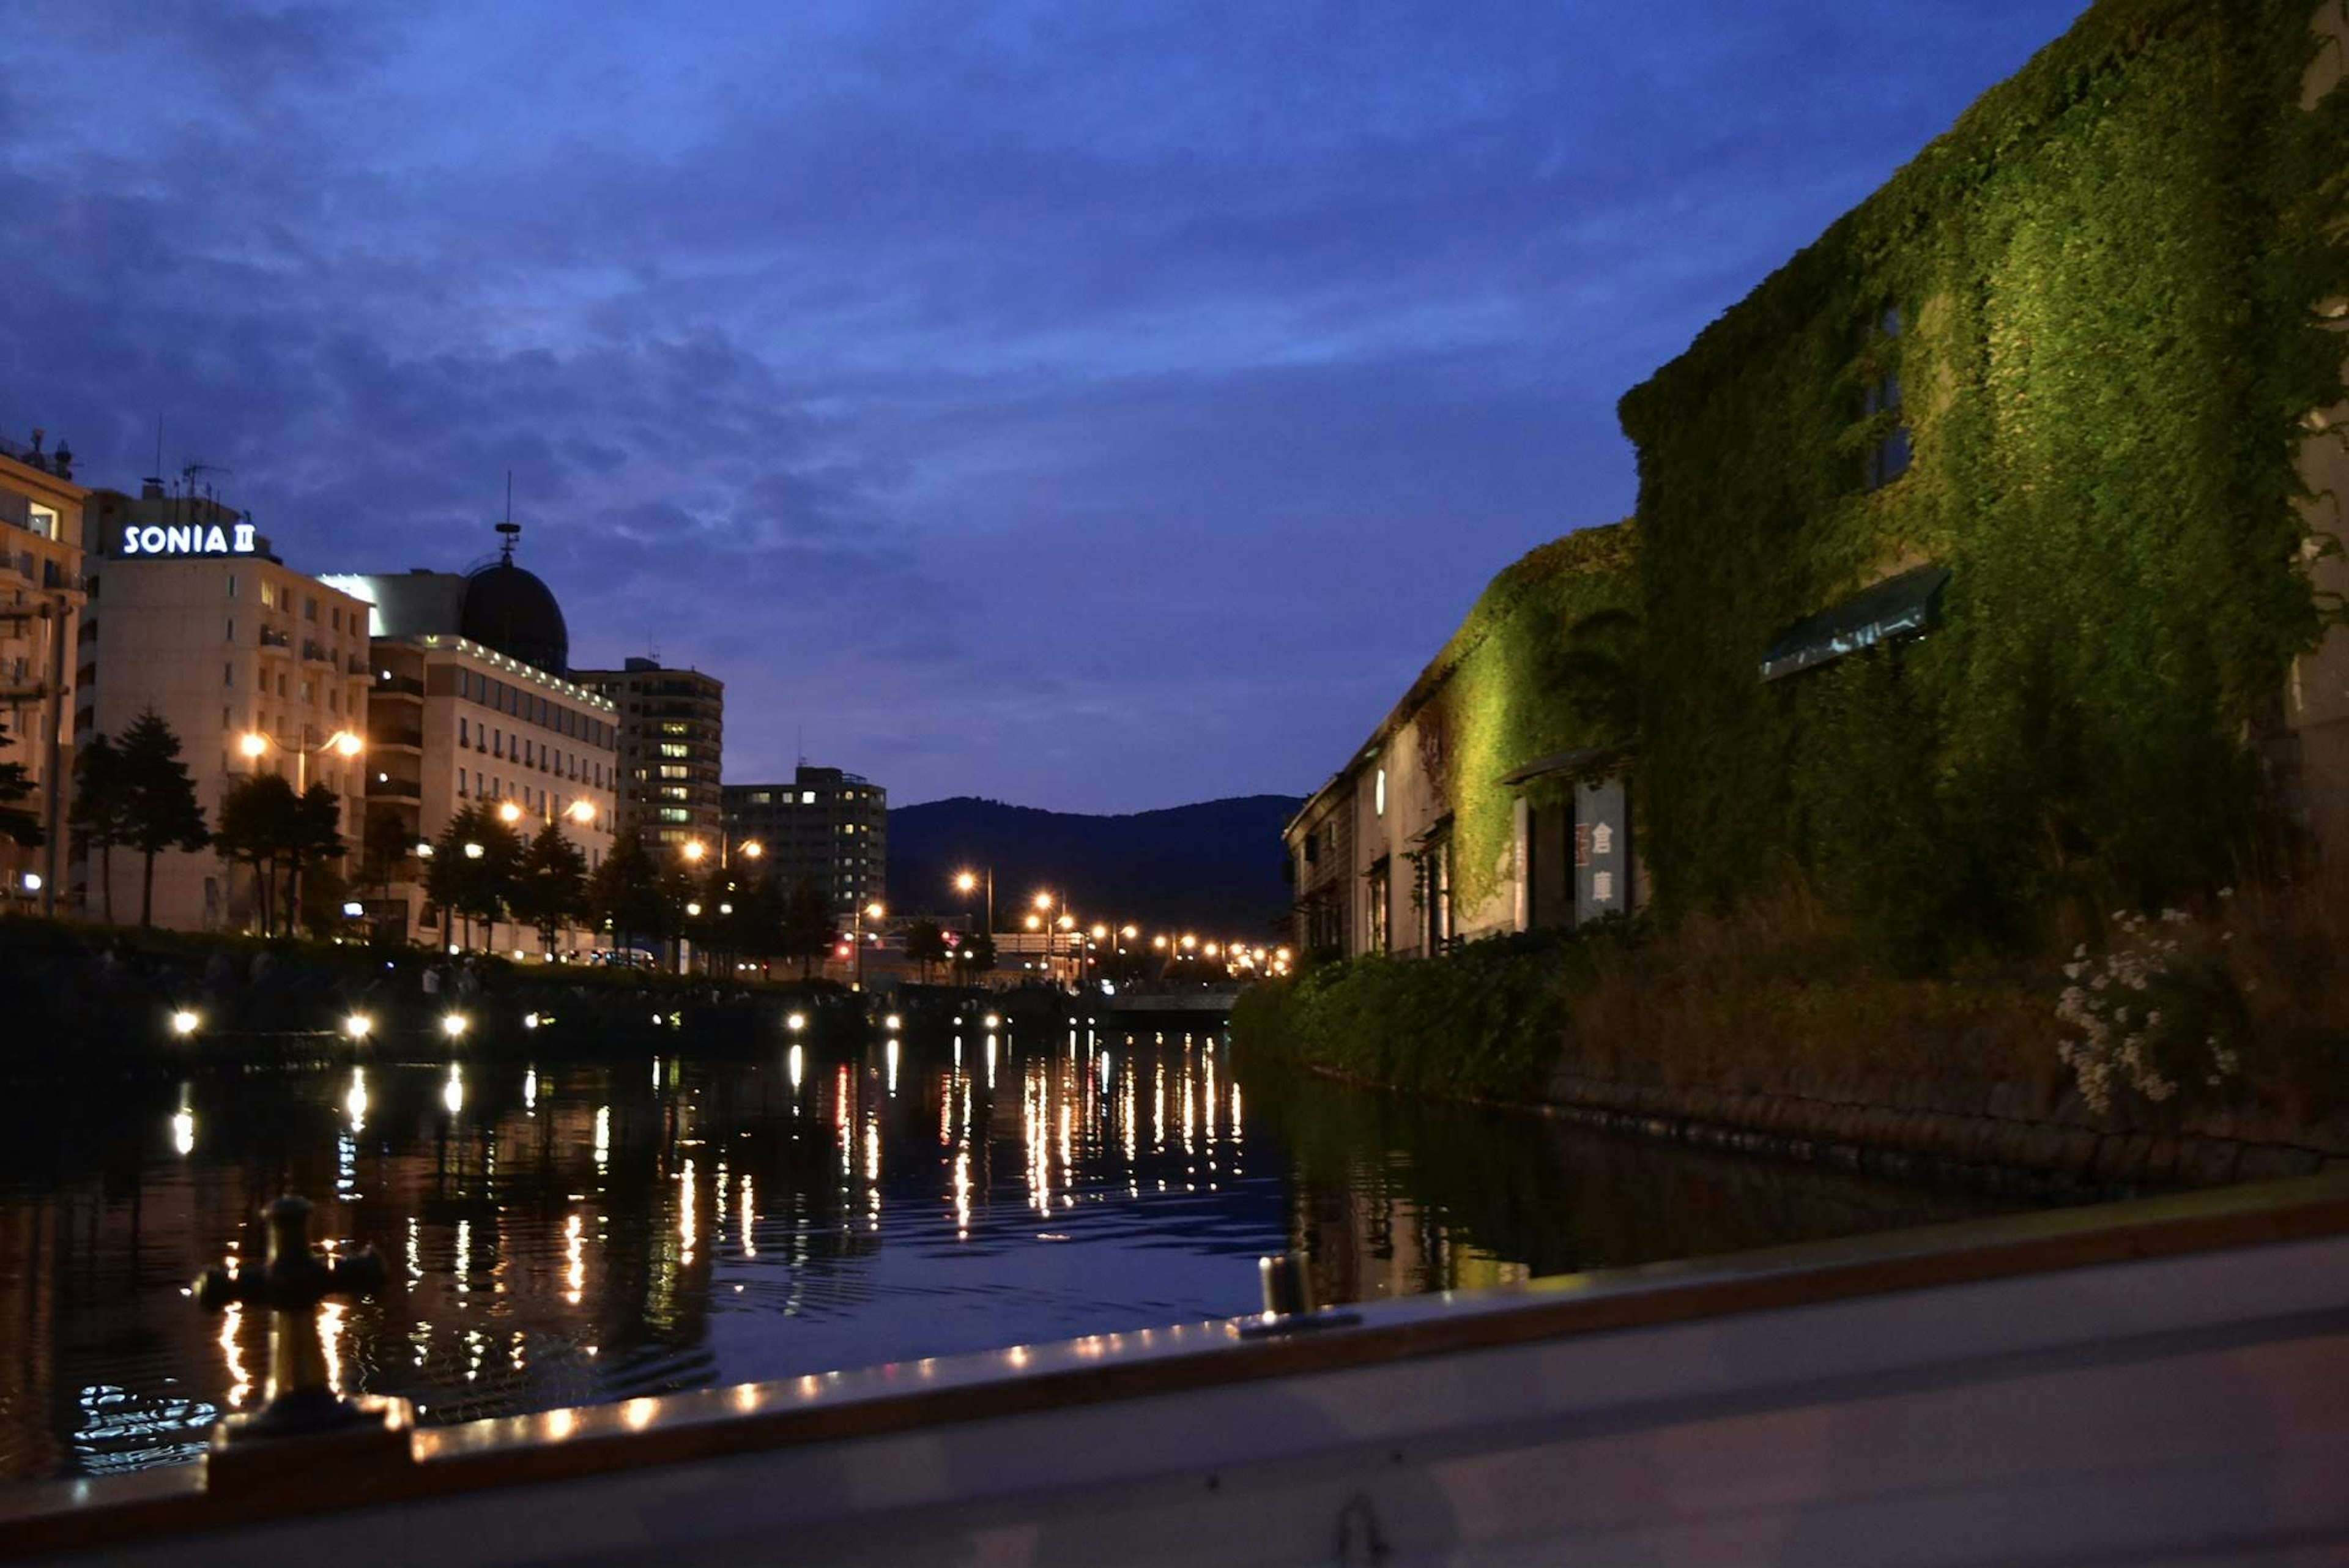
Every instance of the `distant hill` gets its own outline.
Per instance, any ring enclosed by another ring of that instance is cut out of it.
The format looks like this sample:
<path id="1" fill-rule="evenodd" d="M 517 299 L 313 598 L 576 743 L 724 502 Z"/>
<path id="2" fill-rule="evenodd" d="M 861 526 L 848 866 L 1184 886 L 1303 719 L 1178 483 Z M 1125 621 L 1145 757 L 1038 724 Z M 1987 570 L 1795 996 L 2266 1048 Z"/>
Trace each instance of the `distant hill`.
<path id="1" fill-rule="evenodd" d="M 1013 929 L 1014 914 L 1040 888 L 1062 895 L 1084 919 L 1132 921 L 1150 930 L 1176 926 L 1269 940 L 1290 897 L 1283 878 L 1280 829 L 1302 805 L 1301 797 L 1255 794 L 1120 816 L 1064 814 L 965 796 L 894 809 L 889 814 L 888 888 L 891 904 L 902 910 L 955 911 L 964 907 L 951 882 L 957 869 L 993 867 L 998 927 Z"/>

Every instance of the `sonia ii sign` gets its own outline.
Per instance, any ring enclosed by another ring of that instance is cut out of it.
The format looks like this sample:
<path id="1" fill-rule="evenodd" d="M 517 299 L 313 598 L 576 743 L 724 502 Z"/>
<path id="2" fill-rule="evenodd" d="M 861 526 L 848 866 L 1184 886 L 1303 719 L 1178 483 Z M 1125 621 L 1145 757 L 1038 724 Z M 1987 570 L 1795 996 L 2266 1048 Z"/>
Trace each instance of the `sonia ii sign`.
<path id="1" fill-rule="evenodd" d="M 241 522 L 227 525 L 213 524 L 125 525 L 120 535 L 117 553 L 120 557 L 249 555 L 257 551 L 254 524 Z"/>

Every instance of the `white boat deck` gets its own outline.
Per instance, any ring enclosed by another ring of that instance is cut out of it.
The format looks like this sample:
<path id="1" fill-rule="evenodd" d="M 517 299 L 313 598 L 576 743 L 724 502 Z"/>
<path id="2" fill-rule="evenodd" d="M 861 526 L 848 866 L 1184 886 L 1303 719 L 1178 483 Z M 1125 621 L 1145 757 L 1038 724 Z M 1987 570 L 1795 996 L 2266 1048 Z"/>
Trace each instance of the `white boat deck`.
<path id="1" fill-rule="evenodd" d="M 2349 1564 L 2349 1182 L 2331 1179 L 1991 1221 L 1696 1262 L 1579 1275 L 1362 1308 L 1356 1324 L 1249 1338 L 1245 1322 L 1199 1324 L 417 1432 L 410 1463 L 339 1466 L 288 1450 L 282 1475 L 259 1486 L 208 1490 L 195 1468 L 0 1494 L 0 1552 L 57 1562 L 236 1563 L 292 1559 L 461 1566 L 494 1563 L 1447 1563 Z"/>

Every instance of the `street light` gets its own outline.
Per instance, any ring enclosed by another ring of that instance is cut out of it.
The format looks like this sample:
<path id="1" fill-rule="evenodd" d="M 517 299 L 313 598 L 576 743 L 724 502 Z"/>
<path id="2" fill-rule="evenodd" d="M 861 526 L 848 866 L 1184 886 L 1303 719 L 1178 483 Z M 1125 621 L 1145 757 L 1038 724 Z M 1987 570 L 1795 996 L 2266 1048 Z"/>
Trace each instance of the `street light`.
<path id="1" fill-rule="evenodd" d="M 743 841 L 739 846 L 740 852 L 748 858 L 754 860 L 761 858 L 764 852 L 762 842 L 755 839 Z"/>
<path id="2" fill-rule="evenodd" d="M 497 814 L 501 821 L 509 825 L 518 822 L 523 815 L 523 809 L 515 801 L 506 800 L 500 805 Z"/>
<path id="3" fill-rule="evenodd" d="M 574 799 L 566 812 L 573 821 L 584 826 L 591 823 L 595 820 L 596 814 L 594 803 L 585 798 Z"/>
<path id="4" fill-rule="evenodd" d="M 364 741 L 350 730 L 338 730 L 316 747 L 290 742 L 256 730 L 245 732 L 239 740 L 239 750 L 247 759 L 256 762 L 273 746 L 295 756 L 297 764 L 296 794 L 306 793 L 306 764 L 309 755 L 331 753 L 347 761 L 356 758 L 364 748 Z"/>
<path id="5" fill-rule="evenodd" d="M 468 859 L 481 859 L 485 854 L 485 847 L 478 841 L 468 841 L 463 846 L 463 853 Z"/>
<path id="6" fill-rule="evenodd" d="M 853 943 L 854 950 L 854 978 L 853 989 L 862 992 L 864 944 L 863 940 L 862 922 L 864 918 L 881 919 L 885 912 L 883 905 L 875 901 L 856 907 L 853 922 Z"/>
<path id="7" fill-rule="evenodd" d="M 698 840 L 688 840 L 682 846 L 682 854 L 688 862 L 698 864 L 707 855 L 707 846 Z"/>
<path id="8" fill-rule="evenodd" d="M 989 865 L 978 873 L 968 869 L 961 870 L 954 878 L 954 887 L 959 892 L 968 896 L 984 886 L 985 929 L 991 936 L 993 929 L 993 884 L 992 868 Z"/>

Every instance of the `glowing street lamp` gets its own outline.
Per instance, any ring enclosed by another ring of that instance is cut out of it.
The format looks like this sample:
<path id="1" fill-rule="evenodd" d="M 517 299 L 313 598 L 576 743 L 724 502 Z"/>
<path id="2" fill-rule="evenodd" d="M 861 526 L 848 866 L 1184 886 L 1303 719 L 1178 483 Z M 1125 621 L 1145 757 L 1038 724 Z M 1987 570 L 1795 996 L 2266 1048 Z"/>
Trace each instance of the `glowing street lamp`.
<path id="1" fill-rule="evenodd" d="M 876 900 L 856 907 L 853 928 L 852 940 L 854 950 L 854 989 L 862 991 L 864 943 L 863 939 L 862 923 L 864 919 L 879 919 L 885 915 L 884 906 Z"/>
<path id="2" fill-rule="evenodd" d="M 478 841 L 468 841 L 463 846 L 463 853 L 468 859 L 479 860 L 484 857 L 486 848 Z"/>
<path id="3" fill-rule="evenodd" d="M 590 824 L 595 819 L 596 814 L 595 804 L 584 797 L 573 801 L 567 809 L 567 814 L 574 822 L 583 825 Z"/>
<path id="4" fill-rule="evenodd" d="M 451 1012 L 443 1015 L 440 1023 L 443 1034 L 452 1041 L 462 1037 L 469 1028 L 469 1020 L 464 1014 Z"/>
<path id="5" fill-rule="evenodd" d="M 180 1038 L 186 1039 L 191 1037 L 201 1026 L 201 1016 L 192 1010 L 180 1009 L 171 1013 L 170 1021 L 173 1033 Z"/>
<path id="6" fill-rule="evenodd" d="M 506 800 L 500 805 L 497 814 L 501 821 L 509 825 L 518 822 L 523 815 L 523 810 L 519 804 L 512 800 Z"/>
<path id="7" fill-rule="evenodd" d="M 295 788 L 297 794 L 306 793 L 306 764 L 308 756 L 330 752 L 346 761 L 356 758 L 364 748 L 364 741 L 350 730 L 338 730 L 316 747 L 285 741 L 257 730 L 248 732 L 240 737 L 238 747 L 243 756 L 255 763 L 273 747 L 295 755 L 297 766 Z"/>
<path id="8" fill-rule="evenodd" d="M 980 888 L 984 882 L 986 929 L 991 935 L 993 929 L 993 897 L 992 870 L 991 866 L 978 873 L 968 869 L 961 870 L 953 880 L 956 890 L 967 896 Z"/>
<path id="9" fill-rule="evenodd" d="M 373 1026 L 373 1020 L 369 1015 L 360 1012 L 353 1012 L 345 1020 L 344 1030 L 347 1036 L 354 1042 L 363 1042 L 368 1037 Z"/>
<path id="10" fill-rule="evenodd" d="M 683 846 L 681 851 L 685 859 L 692 863 L 698 864 L 704 859 L 708 852 L 706 846 L 698 840 L 688 840 Z"/>
<path id="11" fill-rule="evenodd" d="M 764 852 L 763 845 L 760 840 L 752 839 L 742 842 L 739 846 L 740 852 L 749 858 L 754 860 L 761 858 Z"/>

